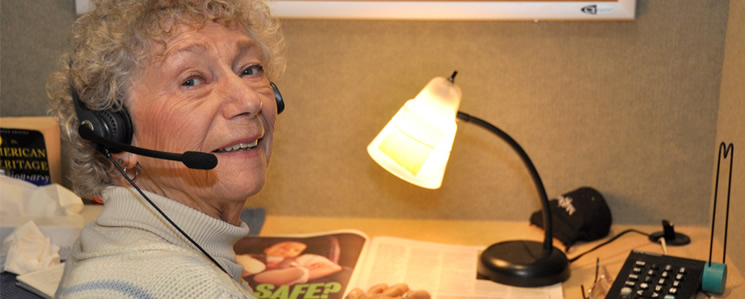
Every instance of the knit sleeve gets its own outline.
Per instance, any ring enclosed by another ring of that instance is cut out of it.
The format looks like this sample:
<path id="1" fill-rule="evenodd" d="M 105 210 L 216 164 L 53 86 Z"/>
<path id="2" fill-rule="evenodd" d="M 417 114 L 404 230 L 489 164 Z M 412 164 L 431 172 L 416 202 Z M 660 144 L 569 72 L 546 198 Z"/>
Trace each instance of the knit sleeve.
<path id="1" fill-rule="evenodd" d="M 154 248 L 140 247 L 128 249 L 124 252 L 112 253 L 93 258 L 89 257 L 82 261 L 70 260 L 56 295 L 57 298 L 78 298 L 82 297 L 97 298 L 254 298 L 246 283 L 236 281 L 205 258 L 192 252 L 173 246 L 158 245 Z"/>

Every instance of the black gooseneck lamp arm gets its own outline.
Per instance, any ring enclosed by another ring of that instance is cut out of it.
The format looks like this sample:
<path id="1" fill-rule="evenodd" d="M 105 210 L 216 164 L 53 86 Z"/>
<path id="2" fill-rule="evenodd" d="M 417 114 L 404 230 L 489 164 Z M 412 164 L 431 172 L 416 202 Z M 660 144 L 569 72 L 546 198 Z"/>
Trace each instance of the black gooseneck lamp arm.
<path id="1" fill-rule="evenodd" d="M 550 250 L 553 248 L 552 225 L 552 217 L 550 211 L 549 203 L 546 191 L 541 179 L 534 165 L 527 154 L 519 144 L 511 137 L 506 133 L 495 126 L 483 120 L 463 112 L 459 111 L 457 113 L 457 118 L 480 126 L 504 139 L 520 156 L 524 163 L 528 168 L 532 178 L 539 193 L 541 201 L 543 213 L 542 212 L 545 234 L 543 245 L 543 249 Z"/>
<path id="2" fill-rule="evenodd" d="M 504 284 L 525 287 L 535 287 L 549 285 L 565 281 L 570 275 L 568 259 L 565 254 L 553 246 L 552 218 L 548 198 L 544 186 L 536 168 L 523 148 L 509 135 L 492 124 L 463 112 L 458 111 L 456 115 L 459 119 L 479 125 L 505 140 L 519 155 L 529 171 L 540 195 L 545 235 L 543 243 L 523 240 L 499 242 L 488 247 L 480 254 L 478 265 L 478 277 Z M 451 75 L 449 79 L 453 84 L 457 71 Z"/>

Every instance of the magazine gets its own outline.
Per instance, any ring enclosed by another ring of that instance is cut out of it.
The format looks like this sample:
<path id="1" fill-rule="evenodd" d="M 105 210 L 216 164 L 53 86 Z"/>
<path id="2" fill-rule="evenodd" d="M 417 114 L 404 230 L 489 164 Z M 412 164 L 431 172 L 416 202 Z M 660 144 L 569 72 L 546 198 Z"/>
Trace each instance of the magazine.
<path id="1" fill-rule="evenodd" d="M 433 299 L 466 298 L 494 298 L 563 299 L 561 284 L 535 288 L 514 287 L 476 278 L 478 256 L 483 247 L 445 244 L 382 236 L 369 239 L 364 233 L 353 230 L 340 230 L 308 235 L 276 236 L 252 236 L 241 239 L 234 246 L 238 259 L 244 266 L 244 280 L 253 288 L 256 298 L 320 298 L 329 299 L 342 298 L 354 288 L 366 289 L 378 283 L 407 283 L 411 289 L 423 289 L 429 291 Z"/>

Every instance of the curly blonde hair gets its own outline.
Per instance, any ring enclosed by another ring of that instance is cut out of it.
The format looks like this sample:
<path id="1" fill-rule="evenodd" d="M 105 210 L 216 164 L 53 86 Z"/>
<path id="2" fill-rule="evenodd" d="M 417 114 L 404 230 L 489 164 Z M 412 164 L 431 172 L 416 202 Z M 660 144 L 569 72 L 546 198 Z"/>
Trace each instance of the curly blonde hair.
<path id="1" fill-rule="evenodd" d="M 154 44 L 164 44 L 174 26 L 185 24 L 199 28 L 209 22 L 215 22 L 230 28 L 243 29 L 263 50 L 265 72 L 271 81 L 276 78 L 284 71 L 284 62 L 281 56 L 284 44 L 278 21 L 270 16 L 269 8 L 263 0 L 93 0 L 94 9 L 80 17 L 72 26 L 71 49 L 61 57 L 59 70 L 51 75 L 47 83 L 47 91 L 50 101 L 50 114 L 57 119 L 63 132 L 63 136 L 72 145 L 70 171 L 74 191 L 83 198 L 99 197 L 102 190 L 111 183 L 115 168 L 102 154 L 97 152 L 78 135 L 78 121 L 73 105 L 71 93 L 73 88 L 88 108 L 94 110 L 124 110 L 124 103 L 132 77 L 137 69 L 147 63 L 147 56 Z"/>

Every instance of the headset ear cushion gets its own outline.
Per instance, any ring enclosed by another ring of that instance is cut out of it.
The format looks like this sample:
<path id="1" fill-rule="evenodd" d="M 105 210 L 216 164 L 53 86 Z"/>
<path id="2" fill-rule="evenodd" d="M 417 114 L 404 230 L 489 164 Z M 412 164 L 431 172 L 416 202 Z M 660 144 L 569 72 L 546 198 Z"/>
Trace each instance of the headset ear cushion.
<path id="1" fill-rule="evenodd" d="M 131 120 L 126 108 L 119 111 L 103 110 L 90 110 L 80 101 L 75 92 L 73 92 L 73 101 L 78 120 L 80 126 L 86 126 L 92 130 L 95 135 L 110 140 L 130 145 L 133 133 L 133 128 Z M 99 151 L 103 152 L 104 148 L 101 145 L 91 142 L 91 146 Z M 111 151 L 117 153 L 120 151 Z"/>
<path id="2" fill-rule="evenodd" d="M 126 109 L 119 110 L 121 111 L 102 110 L 96 112 L 101 120 L 104 122 L 107 128 L 104 138 L 128 145 L 131 144 L 132 134 L 133 136 L 131 119 Z"/>
<path id="3" fill-rule="evenodd" d="M 283 112 L 285 108 L 285 103 L 281 94 L 277 86 L 272 82 L 270 82 L 270 86 L 272 87 L 276 103 L 277 109 L 277 114 L 279 114 Z"/>

